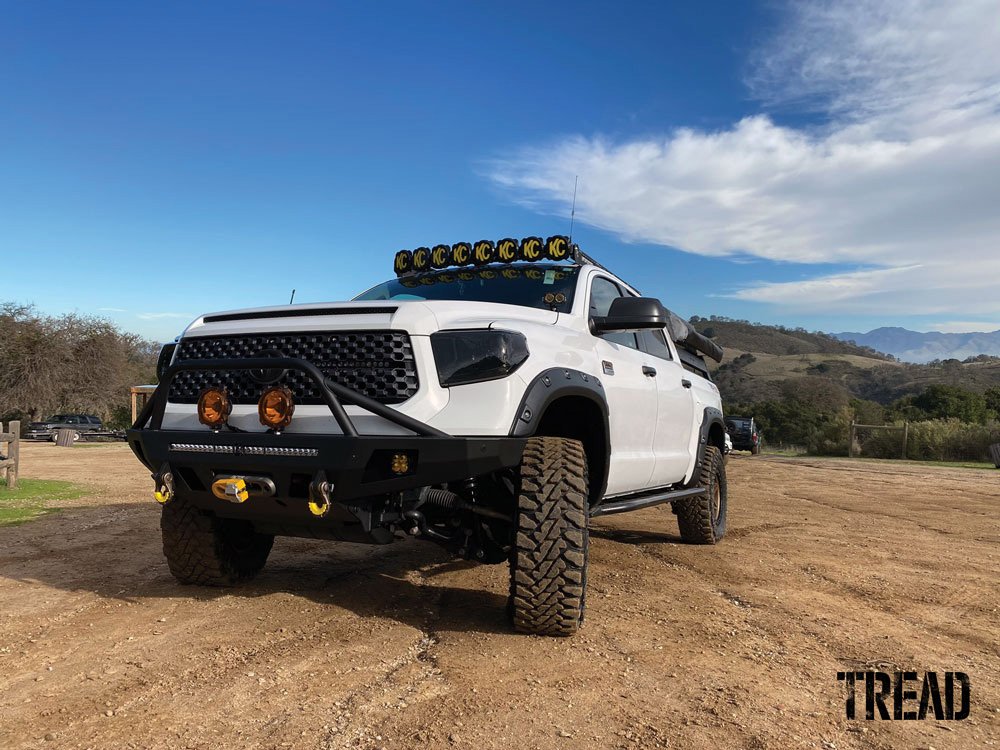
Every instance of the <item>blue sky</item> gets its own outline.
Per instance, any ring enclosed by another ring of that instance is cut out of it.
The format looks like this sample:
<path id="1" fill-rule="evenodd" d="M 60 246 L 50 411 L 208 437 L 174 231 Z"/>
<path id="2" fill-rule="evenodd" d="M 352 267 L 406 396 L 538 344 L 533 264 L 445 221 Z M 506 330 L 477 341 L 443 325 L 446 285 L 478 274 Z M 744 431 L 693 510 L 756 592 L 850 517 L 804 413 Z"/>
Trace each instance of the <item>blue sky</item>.
<path id="1" fill-rule="evenodd" d="M 874 59 L 864 25 L 817 4 L 815 14 L 772 3 L 495 3 L 176 2 L 165 4 L 0 2 L 0 260 L 0 299 L 35 303 L 42 311 L 100 314 L 151 338 L 170 339 L 202 311 L 286 302 L 293 287 L 300 302 L 345 299 L 390 275 L 393 252 L 416 245 L 566 231 L 574 175 L 582 180 L 575 238 L 586 250 L 683 315 L 714 314 L 830 330 L 863 330 L 880 325 L 949 329 L 1000 327 L 996 287 L 974 288 L 937 270 L 927 233 L 944 232 L 963 248 L 949 263 L 973 263 L 998 236 L 989 188 L 996 173 L 995 98 L 932 131 L 920 108 L 942 108 L 924 92 L 901 102 L 889 78 L 858 79 L 861 65 L 895 71 L 925 51 L 904 46 L 895 57 Z M 842 41 L 852 68 L 818 77 L 812 36 Z M 927 19 L 955 39 L 940 55 L 969 48 L 969 22 Z M 991 68 L 957 82 L 974 91 L 995 72 Z M 913 240 L 929 205 L 944 213 Z M 941 192 L 913 195 L 923 179 Z M 973 185 L 977 192 L 956 197 L 955 185 Z M 860 152 L 876 173 L 851 164 Z M 954 78 L 938 82 L 941 91 L 954 89 Z"/>

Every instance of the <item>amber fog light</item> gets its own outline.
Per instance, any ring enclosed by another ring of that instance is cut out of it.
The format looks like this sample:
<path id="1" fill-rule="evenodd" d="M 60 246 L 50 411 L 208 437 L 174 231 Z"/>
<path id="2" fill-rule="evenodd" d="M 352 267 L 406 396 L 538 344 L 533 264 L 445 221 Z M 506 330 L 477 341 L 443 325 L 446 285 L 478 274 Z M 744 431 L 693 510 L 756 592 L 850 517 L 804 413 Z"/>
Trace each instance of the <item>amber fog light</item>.
<path id="1" fill-rule="evenodd" d="M 291 391 L 286 386 L 274 386 L 263 392 L 258 404 L 258 411 L 261 424 L 274 430 L 283 429 L 291 422 L 294 411 L 294 403 Z"/>
<path id="2" fill-rule="evenodd" d="M 231 412 L 232 405 L 224 388 L 208 388 L 200 394 L 197 406 L 199 421 L 206 426 L 213 428 L 221 427 L 227 420 Z"/>

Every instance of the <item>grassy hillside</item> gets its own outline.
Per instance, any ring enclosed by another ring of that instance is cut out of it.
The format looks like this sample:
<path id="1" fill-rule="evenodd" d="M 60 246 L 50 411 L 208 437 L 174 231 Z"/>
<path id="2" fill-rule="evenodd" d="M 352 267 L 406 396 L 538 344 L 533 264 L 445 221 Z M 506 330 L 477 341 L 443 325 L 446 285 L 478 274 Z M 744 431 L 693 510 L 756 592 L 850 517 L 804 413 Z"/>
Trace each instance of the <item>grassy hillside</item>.
<path id="1" fill-rule="evenodd" d="M 948 360 L 921 365 L 898 362 L 892 357 L 825 334 L 718 318 L 710 319 L 694 317 L 691 321 L 699 331 L 715 340 L 725 351 L 724 361 L 715 369 L 714 376 L 725 400 L 731 404 L 785 399 L 805 392 L 824 402 L 841 403 L 850 398 L 859 398 L 886 404 L 905 396 L 918 394 L 931 385 L 941 384 L 959 386 L 979 393 L 1000 384 L 1000 358 L 981 357 L 971 361 Z"/>
<path id="2" fill-rule="evenodd" d="M 848 341 L 844 341 L 822 332 L 809 332 L 802 329 L 790 329 L 778 326 L 770 326 L 718 317 L 700 318 L 696 316 L 690 320 L 700 332 L 718 341 L 722 346 L 743 352 L 765 353 L 777 355 L 830 354 L 852 355 L 886 361 L 894 360 L 890 356 Z"/>

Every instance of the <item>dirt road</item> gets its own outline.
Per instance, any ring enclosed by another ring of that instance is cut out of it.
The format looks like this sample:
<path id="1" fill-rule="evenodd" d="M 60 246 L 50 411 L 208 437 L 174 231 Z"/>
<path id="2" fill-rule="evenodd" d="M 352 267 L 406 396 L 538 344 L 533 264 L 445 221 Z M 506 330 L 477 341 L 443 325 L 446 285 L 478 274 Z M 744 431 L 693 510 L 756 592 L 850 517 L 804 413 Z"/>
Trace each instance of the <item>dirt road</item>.
<path id="1" fill-rule="evenodd" d="M 0 531 L 0 748 L 471 748 L 815 748 L 988 747 L 1000 744 L 1000 472 L 861 462 L 735 457 L 730 462 L 730 532 L 718 548 L 683 545 L 670 510 L 660 508 L 599 520 L 593 530 L 588 619 L 579 636 L 563 641 L 509 633 L 505 619 L 506 569 L 454 563 L 432 545 L 410 542 L 377 548 L 279 538 L 264 574 L 249 587 L 226 592 L 177 586 L 159 553 L 158 510 L 149 498 L 151 482 L 124 445 L 65 448 L 45 444 L 24 446 L 22 477 L 75 478 L 93 490 L 61 513 Z M 846 721 L 840 670 L 960 670 L 971 676 L 971 716 L 964 721 Z"/>

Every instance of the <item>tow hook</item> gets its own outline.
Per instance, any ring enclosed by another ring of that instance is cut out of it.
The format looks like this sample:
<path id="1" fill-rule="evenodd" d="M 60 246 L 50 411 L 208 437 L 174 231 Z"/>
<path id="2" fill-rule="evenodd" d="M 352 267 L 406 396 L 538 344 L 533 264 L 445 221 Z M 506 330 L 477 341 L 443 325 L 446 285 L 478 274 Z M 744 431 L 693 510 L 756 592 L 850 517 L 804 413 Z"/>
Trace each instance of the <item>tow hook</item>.
<path id="1" fill-rule="evenodd" d="M 313 516 L 321 518 L 327 515 L 330 509 L 331 501 L 331 495 L 333 488 L 332 483 L 328 482 L 324 472 L 319 472 L 310 484 L 309 491 L 309 496 L 308 509 Z"/>
<path id="2" fill-rule="evenodd" d="M 273 497 L 276 491 L 275 483 L 269 477 L 253 476 L 221 476 L 216 478 L 211 487 L 213 494 L 219 499 L 239 504 L 245 502 L 252 497 Z"/>
<path id="3" fill-rule="evenodd" d="M 174 496 L 174 478 L 168 464 L 164 463 L 161 467 L 159 472 L 151 475 L 154 481 L 154 498 L 158 504 L 164 505 L 169 502 Z"/>

